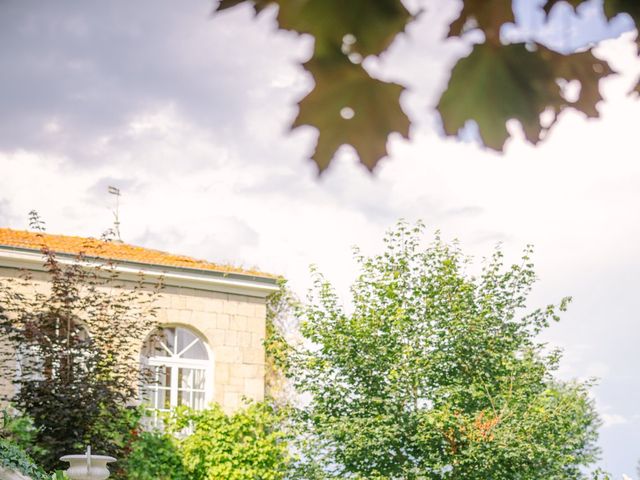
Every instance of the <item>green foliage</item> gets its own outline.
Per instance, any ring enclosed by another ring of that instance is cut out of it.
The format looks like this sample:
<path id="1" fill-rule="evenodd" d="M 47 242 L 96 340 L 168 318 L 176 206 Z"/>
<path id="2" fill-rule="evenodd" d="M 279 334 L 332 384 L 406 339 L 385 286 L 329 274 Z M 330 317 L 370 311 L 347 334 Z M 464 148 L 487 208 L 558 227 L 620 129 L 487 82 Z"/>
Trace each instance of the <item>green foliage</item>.
<path id="1" fill-rule="evenodd" d="M 341 53 L 337 58 L 312 59 L 303 66 L 313 75 L 315 80 L 315 89 L 300 102 L 300 111 L 292 127 L 310 125 L 319 129 L 319 137 L 313 158 L 321 172 L 328 167 L 335 153 L 340 146 L 346 144 L 352 145 L 359 153 L 363 164 L 370 170 L 374 169 L 377 159 L 386 155 L 386 144 L 388 135 L 393 132 L 397 132 L 408 139 L 409 127 L 409 120 L 400 107 L 399 98 L 404 89 L 399 85 L 371 78 L 362 66 L 355 65 Z"/>
<path id="2" fill-rule="evenodd" d="M 7 278 L 0 280 L 0 333 L 3 343 L 0 355 L 0 366 L 6 378 L 14 378 L 17 391 L 11 400 L 15 407 L 32 419 L 35 429 L 33 445 L 28 451 L 48 472 L 62 465 L 58 459 L 64 454 L 83 450 L 89 442 L 95 451 L 121 457 L 131 425 L 135 423 L 134 413 L 125 408 L 138 394 L 136 385 L 140 377 L 139 360 L 132 346 L 139 343 L 154 326 L 156 290 L 144 286 L 141 279 L 138 284 L 119 281 L 112 264 L 105 263 L 95 268 L 82 267 L 85 258 L 81 255 L 69 264 L 63 264 L 44 243 L 42 251 L 45 258 L 46 288 L 25 274 L 20 278 Z"/>
<path id="3" fill-rule="evenodd" d="M 517 119 L 522 125 L 526 138 L 533 143 L 537 143 L 554 123 L 562 110 L 577 103 L 583 112 L 590 117 L 598 117 L 596 106 L 602 99 L 598 87 L 598 80 L 613 73 L 605 61 L 597 60 L 590 51 L 564 56 L 538 45 L 534 50 L 522 44 L 507 45 L 497 48 L 490 44 L 480 44 L 475 46 L 471 54 L 459 62 L 453 70 L 449 88 L 443 95 L 437 108 L 442 115 L 446 133 L 453 135 L 463 127 L 468 120 L 475 120 L 480 127 L 480 135 L 486 145 L 497 150 L 502 149 L 509 135 L 505 125 L 508 120 Z M 558 80 L 570 81 L 577 80 L 582 85 L 579 97 L 575 102 L 570 102 L 564 97 Z M 540 115 L 546 110 L 553 114 L 553 121 L 543 127 L 540 122 Z"/>
<path id="4" fill-rule="evenodd" d="M 47 480 L 50 478 L 33 460 L 22 448 L 6 439 L 0 438 L 0 468 L 4 468 L 10 470 L 19 472 L 34 480 Z"/>
<path id="5" fill-rule="evenodd" d="M 407 137 L 409 122 L 399 103 L 402 86 L 374 78 L 361 64 L 364 57 L 382 55 L 395 38 L 415 17 L 407 11 L 400 0 L 351 0 L 347 2 L 339 0 L 220 0 L 217 9 L 223 10 L 245 2 L 252 3 L 257 13 L 270 5 L 278 6 L 277 20 L 280 28 L 311 35 L 316 39 L 313 57 L 303 65 L 315 80 L 315 88 L 300 103 L 300 113 L 291 128 L 309 124 L 320 130 L 313 159 L 321 172 L 328 167 L 337 149 L 343 144 L 353 145 L 362 163 L 371 171 L 385 154 L 388 135 L 395 131 Z M 438 103 L 446 133 L 455 136 L 467 120 L 476 120 L 485 145 L 501 151 L 508 136 L 505 126 L 507 120 L 516 119 L 523 125 L 528 140 L 534 144 L 539 142 L 548 126 L 543 126 L 540 115 L 547 107 L 556 115 L 562 108 L 571 107 L 591 117 L 599 115 L 595 107 L 600 99 L 598 81 L 613 72 L 606 63 L 595 59 L 590 50 L 564 55 L 536 44 L 504 44 L 499 35 L 504 24 L 517 22 L 510 0 L 463 0 L 463 7 L 458 17 L 450 23 L 449 37 L 465 36 L 470 30 L 480 30 L 484 36 L 484 43 L 475 46 L 470 57 L 461 59 L 453 71 L 448 86 Z M 628 13 L 637 25 L 640 21 L 640 3 L 636 0 L 603 0 L 604 15 L 610 19 L 621 13 Z M 575 102 L 567 102 L 561 94 L 557 80 L 578 80 L 583 93 Z M 552 7 L 564 0 L 548 0 L 539 6 L 552 16 Z M 353 119 L 346 119 L 339 113 L 345 108 L 353 109 Z M 568 0 L 575 9 L 586 0 Z M 640 93 L 640 83 L 635 91 Z"/>
<path id="6" fill-rule="evenodd" d="M 175 411 L 169 425 L 171 431 L 175 433 L 190 431 L 188 435 L 178 443 L 184 466 L 190 479 L 199 480 L 283 480 L 289 467 L 288 445 L 285 435 L 281 429 L 282 414 L 265 403 L 252 403 L 246 408 L 227 415 L 219 405 L 214 405 L 209 409 L 202 411 L 179 409 Z"/>
<path id="7" fill-rule="evenodd" d="M 531 248 L 526 249 L 521 264 L 505 267 L 499 248 L 477 278 L 466 273 L 470 261 L 455 244 L 447 244 L 438 237 L 427 248 L 421 246 L 422 228 L 402 223 L 385 237 L 386 251 L 373 257 L 356 256 L 361 272 L 351 289 L 353 312 L 346 313 L 329 283 L 316 273 L 315 286 L 307 306 L 300 307 L 302 346 L 290 355 L 288 370 L 300 392 L 310 397 L 310 403 L 300 411 L 301 428 L 306 431 L 310 449 L 302 446 L 302 458 L 323 466 L 327 477 L 345 479 L 565 480 L 586 478 L 582 469 L 595 461 L 598 418 L 588 394 L 588 384 L 563 383 L 552 378 L 560 357 L 558 352 L 545 352 L 544 345 L 537 342 L 535 336 L 564 310 L 571 299 L 526 313 L 526 300 L 536 278 L 530 258 Z"/>
<path id="8" fill-rule="evenodd" d="M 1 411 L 1 420 L 0 437 L 9 440 L 25 450 L 33 444 L 37 430 L 31 418 L 25 415 L 21 415 L 17 412 L 10 412 L 8 408 Z"/>
<path id="9" fill-rule="evenodd" d="M 47 477 L 42 469 L 38 467 L 26 451 L 26 448 L 31 445 L 35 434 L 35 428 L 31 419 L 25 416 L 11 414 L 6 409 L 1 412 L 0 437 L 0 468 L 17 471 L 35 480 L 43 480 Z"/>
<path id="10" fill-rule="evenodd" d="M 177 409 L 167 417 L 164 431 L 146 430 L 141 425 L 141 409 L 121 408 L 118 417 L 111 420 L 102 419 L 102 426 L 93 430 L 97 440 L 101 439 L 107 445 L 118 453 L 118 462 L 110 467 L 114 480 L 207 480 L 211 479 L 250 480 L 280 480 L 293 477 L 288 476 L 292 467 L 289 452 L 289 436 L 285 427 L 287 411 L 277 410 L 265 403 L 254 403 L 232 414 L 226 414 L 219 405 L 213 405 L 209 410 L 195 411 L 184 408 Z M 48 478 L 19 445 L 13 440 L 20 437 L 24 443 L 29 443 L 33 437 L 33 428 L 26 417 L 7 417 L 0 438 L 0 465 L 29 474 L 36 480 Z M 308 475 L 307 480 L 314 478 Z"/>
<path id="11" fill-rule="evenodd" d="M 612 480 L 610 475 L 606 472 L 599 468 L 593 472 L 592 480 Z"/>
<path id="12" fill-rule="evenodd" d="M 138 439 L 138 435 L 142 428 L 141 422 L 145 411 L 143 407 L 121 406 L 115 406 L 111 408 L 105 408 L 101 406 L 94 419 L 90 429 L 84 440 L 85 445 L 91 444 L 93 450 L 101 454 L 114 456 L 119 461 L 109 467 L 115 479 L 124 479 L 129 478 L 127 471 L 127 461 Z"/>
<path id="13" fill-rule="evenodd" d="M 316 58 L 333 56 L 342 46 L 344 36 L 350 34 L 358 39 L 353 50 L 363 56 L 379 54 L 389 46 L 399 31 L 403 30 L 411 16 L 400 0 L 381 0 L 374 2 L 354 1 L 347 9 L 341 0 L 276 0 L 258 0 L 253 2 L 257 12 L 272 3 L 279 6 L 278 21 L 281 28 L 313 35 L 316 40 L 315 49 Z M 219 3 L 218 10 L 223 10 L 243 2 L 236 0 L 223 0 Z M 340 15 L 335 14 L 340 11 Z"/>
<path id="14" fill-rule="evenodd" d="M 135 434 L 127 455 L 123 460 L 123 469 L 114 477 L 132 480 L 209 480 L 213 479 L 246 480 L 282 480 L 290 469 L 289 446 L 283 427 L 286 416 L 284 411 L 278 411 L 264 403 L 254 403 L 232 414 L 226 414 L 219 405 L 215 404 L 205 411 L 195 411 L 182 407 L 175 410 L 166 418 L 164 431 L 141 431 Z"/>
<path id="15" fill-rule="evenodd" d="M 290 352 L 290 343 L 287 337 L 298 330 L 297 320 L 292 310 L 297 301 L 292 293 L 288 288 L 286 280 L 280 279 L 278 283 L 278 290 L 268 297 L 266 308 L 266 332 L 264 344 L 265 348 L 265 390 L 268 397 L 280 404 L 287 404 L 291 399 L 292 392 L 284 371 Z"/>
<path id="16" fill-rule="evenodd" d="M 176 438 L 166 433 L 157 431 L 142 431 L 135 439 L 131 445 L 131 449 L 124 461 L 122 478 L 130 480 L 185 480 L 190 478 L 183 467 L 181 453 L 178 449 Z"/>

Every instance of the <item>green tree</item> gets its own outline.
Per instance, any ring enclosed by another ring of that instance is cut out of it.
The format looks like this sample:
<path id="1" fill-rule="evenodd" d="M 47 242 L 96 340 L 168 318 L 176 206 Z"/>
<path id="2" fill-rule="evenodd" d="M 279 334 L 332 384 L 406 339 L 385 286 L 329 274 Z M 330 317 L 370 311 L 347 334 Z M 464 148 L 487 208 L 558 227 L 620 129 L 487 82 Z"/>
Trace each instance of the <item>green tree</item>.
<path id="1" fill-rule="evenodd" d="M 129 440 L 129 435 L 139 419 L 135 409 L 127 407 L 138 397 L 137 386 L 141 373 L 135 347 L 155 325 L 155 301 L 157 290 L 140 282 L 133 284 L 119 280 L 114 265 L 105 261 L 96 266 L 87 267 L 84 256 L 80 255 L 71 262 L 62 262 L 43 240 L 42 250 L 45 260 L 43 277 L 38 280 L 25 273 L 20 277 L 0 279 L 0 333 L 2 340 L 0 351 L 0 365 L 4 378 L 15 378 L 16 393 L 9 399 L 17 409 L 32 419 L 35 428 L 34 443 L 29 453 L 48 471 L 61 465 L 58 460 L 61 455 L 81 450 L 90 442 L 95 452 L 111 454 L 121 458 Z"/>
<path id="2" fill-rule="evenodd" d="M 313 159 L 321 172 L 328 167 L 337 149 L 344 144 L 353 145 L 362 163 L 371 171 L 386 153 L 387 136 L 394 131 L 408 138 L 410 122 L 398 102 L 405 87 L 372 76 L 363 64 L 364 57 L 382 55 L 394 40 L 419 15 L 410 13 L 400 0 L 220 0 L 217 10 L 223 10 L 242 3 L 251 3 L 257 13 L 271 5 L 278 6 L 277 22 L 282 29 L 312 35 L 315 40 L 313 56 L 303 66 L 313 77 L 316 86 L 299 104 L 299 113 L 292 126 L 310 125 L 320 130 Z M 528 140 L 534 144 L 539 142 L 564 109 L 574 108 L 590 117 L 598 117 L 597 104 L 602 98 L 599 91 L 599 80 L 614 72 L 607 63 L 595 57 L 591 48 L 581 52 L 563 53 L 551 50 L 535 42 L 506 44 L 500 33 L 504 25 L 518 22 L 510 0 L 464 0 L 460 16 L 449 25 L 449 37 L 461 37 L 473 30 L 483 32 L 484 42 L 475 44 L 469 56 L 460 60 L 452 70 L 450 80 L 437 105 L 447 135 L 456 135 L 468 120 L 474 120 L 478 125 L 481 138 L 487 147 L 501 151 L 509 135 L 505 123 L 512 118 L 520 122 Z M 603 0 L 603 13 L 608 20 L 620 14 L 629 14 L 637 26 L 640 20 L 640 3 L 636 0 Z M 535 3 L 549 15 L 557 3 L 569 3 L 575 10 L 588 0 L 548 0 Z M 577 101 L 566 99 L 559 84 L 576 80 L 581 87 Z M 540 115 L 546 111 L 552 115 L 551 125 L 541 122 Z M 640 83 L 633 91 L 640 93 Z"/>
<path id="3" fill-rule="evenodd" d="M 299 310 L 303 343 L 289 355 L 289 374 L 294 378 L 297 389 L 310 400 L 299 412 L 303 430 L 313 446 L 300 458 L 322 466 L 325 477 L 347 479 L 565 480 L 586 478 L 583 468 L 594 462 L 598 453 L 595 443 L 599 421 L 585 383 L 559 381 L 553 377 L 561 355 L 557 351 L 548 352 L 535 336 L 565 309 L 570 299 L 532 311 L 526 311 L 526 299 L 536 279 L 528 247 L 520 264 L 504 267 L 501 250 L 497 249 L 477 277 L 467 273 L 471 260 L 464 256 L 457 245 L 444 243 L 438 236 L 428 247 L 421 246 L 423 228 L 401 223 L 386 236 L 384 253 L 370 257 L 355 253 L 361 271 L 351 289 L 352 311 L 347 312 L 329 283 L 317 272 L 310 301 Z"/>

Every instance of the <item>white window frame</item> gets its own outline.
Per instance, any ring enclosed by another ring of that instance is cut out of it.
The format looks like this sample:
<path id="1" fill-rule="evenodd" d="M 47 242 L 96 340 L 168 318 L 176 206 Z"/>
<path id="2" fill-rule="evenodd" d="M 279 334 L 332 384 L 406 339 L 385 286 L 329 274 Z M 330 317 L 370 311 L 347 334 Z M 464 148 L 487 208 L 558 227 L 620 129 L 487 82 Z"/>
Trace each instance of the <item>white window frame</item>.
<path id="1" fill-rule="evenodd" d="M 198 332 L 188 326 L 180 325 L 164 325 L 160 327 L 161 330 L 173 328 L 176 332 L 176 337 L 174 341 L 174 350 L 172 353 L 162 341 L 162 346 L 170 356 L 156 356 L 146 357 L 146 365 L 149 367 L 164 367 L 171 370 L 171 384 L 169 385 L 170 401 L 170 409 L 177 407 L 180 387 L 178 381 L 180 368 L 186 369 L 203 370 L 205 378 L 203 409 L 213 400 L 214 394 L 214 369 L 215 361 L 213 353 L 206 342 Z M 202 343 L 208 356 L 208 360 L 203 360 L 184 358 L 180 356 L 186 352 L 198 341 Z M 177 338 L 179 329 L 187 331 L 196 338 L 180 352 L 176 352 L 178 343 Z M 152 389 L 153 384 L 146 383 L 142 385 L 142 389 L 150 389 L 156 397 L 151 406 L 154 411 L 154 421 L 157 416 L 157 411 L 168 411 L 164 408 L 156 408 L 159 388 Z"/>

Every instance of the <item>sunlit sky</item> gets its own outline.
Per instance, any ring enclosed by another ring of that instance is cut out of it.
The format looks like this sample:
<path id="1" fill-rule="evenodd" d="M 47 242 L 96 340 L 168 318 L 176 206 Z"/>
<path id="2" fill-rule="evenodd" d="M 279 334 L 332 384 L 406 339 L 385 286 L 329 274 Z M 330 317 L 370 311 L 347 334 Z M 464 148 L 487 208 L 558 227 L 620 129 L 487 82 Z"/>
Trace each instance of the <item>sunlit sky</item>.
<path id="1" fill-rule="evenodd" d="M 113 198 L 106 193 L 108 184 L 121 188 L 121 231 L 126 242 L 212 260 L 250 266 L 285 275 L 300 296 L 309 288 L 309 264 L 317 264 L 347 301 L 349 283 L 355 274 L 350 247 L 358 244 L 366 253 L 379 250 L 383 233 L 400 218 L 425 221 L 429 236 L 438 228 L 446 239 L 458 238 L 464 250 L 481 259 L 499 242 L 513 261 L 527 243 L 534 243 L 540 280 L 531 300 L 532 307 L 572 295 L 575 301 L 561 322 L 544 335 L 546 340 L 565 349 L 562 378 L 600 378 L 593 394 L 604 421 L 601 431 L 602 465 L 620 478 L 625 473 L 635 479 L 640 450 L 640 390 L 637 366 L 640 259 L 640 168 L 639 101 L 626 95 L 640 74 L 629 18 L 621 16 L 606 24 L 598 1 L 589 2 L 577 16 L 560 6 L 549 24 L 528 0 L 517 2 L 518 26 L 505 29 L 505 38 L 543 41 L 557 50 L 570 51 L 601 40 L 596 53 L 622 72 L 601 83 L 606 100 L 600 105 L 601 119 L 592 120 L 568 110 L 542 145 L 535 147 L 524 143 L 518 124 L 509 124 L 514 136 L 501 156 L 479 147 L 473 126 L 464 131 L 464 141 L 444 138 L 433 107 L 446 84 L 450 67 L 470 50 L 470 39 L 443 41 L 447 23 L 461 7 L 456 1 L 413 0 L 407 6 L 426 9 L 380 60 L 369 59 L 365 66 L 381 77 L 401 82 L 410 89 L 402 96 L 402 105 L 414 122 L 409 141 L 392 135 L 389 154 L 373 175 L 357 164 L 352 149 L 343 146 L 330 170 L 319 179 L 310 158 L 316 133 L 310 127 L 288 132 L 298 101 L 313 84 L 297 63 L 309 57 L 312 39 L 276 30 L 272 8 L 255 19 L 248 5 L 212 17 L 213 4 L 207 0 L 61 1 L 4 0 L 0 8 L 0 226 L 26 228 L 28 210 L 38 209 L 51 233 L 97 236 L 112 225 Z"/>

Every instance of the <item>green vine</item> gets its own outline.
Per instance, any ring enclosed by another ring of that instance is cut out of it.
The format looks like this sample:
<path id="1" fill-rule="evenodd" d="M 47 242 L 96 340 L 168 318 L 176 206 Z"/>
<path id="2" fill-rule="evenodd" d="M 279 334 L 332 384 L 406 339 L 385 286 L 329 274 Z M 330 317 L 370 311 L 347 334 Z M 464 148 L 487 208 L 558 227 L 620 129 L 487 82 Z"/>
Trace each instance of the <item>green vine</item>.
<path id="1" fill-rule="evenodd" d="M 0 467 L 19 472 L 28 477 L 34 480 L 49 480 L 49 476 L 38 466 L 34 462 L 26 452 L 16 445 L 9 441 L 4 439 L 0 439 Z"/>

